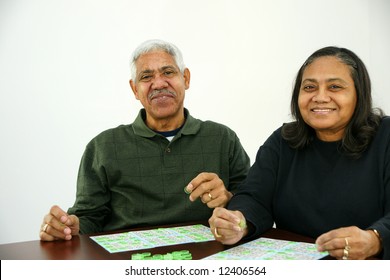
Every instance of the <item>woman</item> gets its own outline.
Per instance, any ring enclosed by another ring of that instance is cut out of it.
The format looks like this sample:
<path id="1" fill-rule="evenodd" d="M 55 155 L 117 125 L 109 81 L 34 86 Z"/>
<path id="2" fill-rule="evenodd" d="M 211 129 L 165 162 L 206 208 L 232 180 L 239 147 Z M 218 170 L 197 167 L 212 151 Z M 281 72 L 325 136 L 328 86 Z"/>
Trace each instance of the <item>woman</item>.
<path id="1" fill-rule="evenodd" d="M 233 244 L 244 238 L 252 238 L 258 236 L 273 226 L 315 238 L 318 250 L 327 252 L 336 259 L 365 259 L 373 256 L 390 260 L 390 118 L 384 116 L 380 109 L 373 109 L 372 104 L 370 79 L 364 63 L 354 53 L 347 49 L 334 47 L 327 47 L 314 52 L 306 61 L 297 74 L 291 102 L 291 110 L 295 121 L 284 125 L 273 133 L 261 147 L 246 179 L 228 205 L 228 209 L 216 208 L 209 222 L 216 239 L 225 244 Z"/>

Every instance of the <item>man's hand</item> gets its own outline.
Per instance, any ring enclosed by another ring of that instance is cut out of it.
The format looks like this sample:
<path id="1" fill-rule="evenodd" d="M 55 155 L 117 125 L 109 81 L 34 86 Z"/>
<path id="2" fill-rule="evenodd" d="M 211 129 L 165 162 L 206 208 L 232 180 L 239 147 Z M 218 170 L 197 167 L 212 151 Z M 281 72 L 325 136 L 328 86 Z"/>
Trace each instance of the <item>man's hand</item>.
<path id="1" fill-rule="evenodd" d="M 196 177 L 185 187 L 185 191 L 191 195 L 189 197 L 190 201 L 194 201 L 199 198 L 200 198 L 202 202 L 206 204 L 209 208 L 222 207 L 226 206 L 226 205 L 233 195 L 226 188 L 223 182 L 216 173 L 209 173 L 203 172 Z"/>
<path id="2" fill-rule="evenodd" d="M 73 235 L 79 235 L 79 220 L 77 216 L 73 215 L 69 215 L 58 206 L 52 206 L 49 213 L 44 217 L 43 222 L 40 229 L 40 239 L 43 241 L 66 240 L 70 240 Z"/>

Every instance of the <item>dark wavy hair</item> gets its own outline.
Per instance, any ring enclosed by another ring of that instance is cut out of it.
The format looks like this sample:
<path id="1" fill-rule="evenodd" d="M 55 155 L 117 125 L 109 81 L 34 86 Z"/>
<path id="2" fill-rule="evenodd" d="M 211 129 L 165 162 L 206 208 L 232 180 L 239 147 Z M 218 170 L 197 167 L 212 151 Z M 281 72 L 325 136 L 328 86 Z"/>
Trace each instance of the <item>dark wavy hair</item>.
<path id="1" fill-rule="evenodd" d="M 349 67 L 351 76 L 354 82 L 357 98 L 357 102 L 355 110 L 350 121 L 346 127 L 345 132 L 340 145 L 341 151 L 353 158 L 359 158 L 367 148 L 375 134 L 384 114 L 381 109 L 372 107 L 371 86 L 370 78 L 367 70 L 361 59 L 353 52 L 345 48 L 330 46 L 318 50 L 308 57 L 297 73 L 291 99 L 291 112 L 295 121 L 290 123 L 285 124 L 282 128 L 282 136 L 289 144 L 293 148 L 298 149 L 302 149 L 306 147 L 311 143 L 315 136 L 315 130 L 305 123 L 299 110 L 298 103 L 298 99 L 302 81 L 303 74 L 307 66 L 320 57 L 329 56 L 336 57 L 340 61 Z"/>

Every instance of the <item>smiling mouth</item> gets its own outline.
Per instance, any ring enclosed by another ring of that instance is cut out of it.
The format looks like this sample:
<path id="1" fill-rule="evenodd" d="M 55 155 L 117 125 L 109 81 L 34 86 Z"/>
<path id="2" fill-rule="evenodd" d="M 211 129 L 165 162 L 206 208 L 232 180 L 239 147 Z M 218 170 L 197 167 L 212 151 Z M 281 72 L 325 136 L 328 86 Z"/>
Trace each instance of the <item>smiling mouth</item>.
<path id="1" fill-rule="evenodd" d="M 149 100 L 153 100 L 159 98 L 173 98 L 177 95 L 175 93 L 165 89 L 161 90 L 155 90 L 151 92 L 148 98 Z"/>
<path id="2" fill-rule="evenodd" d="M 327 108 L 315 108 L 310 110 L 313 112 L 316 113 L 327 113 L 335 111 L 335 109 Z"/>

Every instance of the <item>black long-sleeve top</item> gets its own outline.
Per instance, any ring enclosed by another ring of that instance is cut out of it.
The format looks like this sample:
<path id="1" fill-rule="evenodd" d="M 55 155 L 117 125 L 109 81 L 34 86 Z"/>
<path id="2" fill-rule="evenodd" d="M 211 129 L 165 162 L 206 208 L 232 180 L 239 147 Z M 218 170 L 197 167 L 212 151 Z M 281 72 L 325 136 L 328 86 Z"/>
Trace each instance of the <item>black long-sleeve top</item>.
<path id="1" fill-rule="evenodd" d="M 363 229 L 375 228 L 381 236 L 383 248 L 382 257 L 390 260 L 390 117 L 385 117 L 382 121 L 376 135 L 367 149 L 359 159 L 352 159 L 338 151 L 339 142 L 324 142 L 316 139 L 307 148 L 299 150 L 292 149 L 282 137 L 280 128 L 273 133 L 260 148 L 257 154 L 255 162 L 249 172 L 248 176 L 230 202 L 228 208 L 232 210 L 240 210 L 246 218 L 255 228 L 250 237 L 255 237 L 272 227 L 274 223 L 279 228 L 315 238 L 330 230 L 353 225 Z"/>

